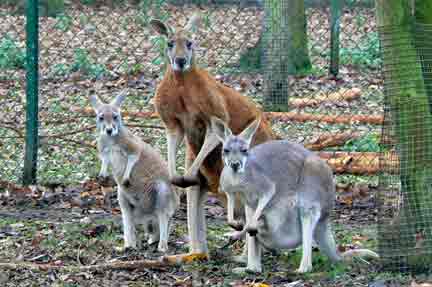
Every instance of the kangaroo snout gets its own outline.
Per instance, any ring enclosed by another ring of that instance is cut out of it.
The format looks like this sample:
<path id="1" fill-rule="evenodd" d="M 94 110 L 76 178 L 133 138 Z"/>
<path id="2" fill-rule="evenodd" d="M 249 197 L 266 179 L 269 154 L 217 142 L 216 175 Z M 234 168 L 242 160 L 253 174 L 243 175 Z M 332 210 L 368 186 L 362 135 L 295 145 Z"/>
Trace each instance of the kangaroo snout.
<path id="1" fill-rule="evenodd" d="M 108 128 L 107 127 L 106 132 L 108 135 L 112 135 L 113 131 L 113 129 L 112 128 Z"/>
<path id="2" fill-rule="evenodd" d="M 241 163 L 239 162 L 232 162 L 230 165 L 234 172 L 235 172 L 239 171 L 241 167 Z"/>
<path id="3" fill-rule="evenodd" d="M 182 57 L 177 57 L 175 58 L 175 62 L 181 70 L 182 69 L 186 66 L 187 61 L 186 58 Z"/>

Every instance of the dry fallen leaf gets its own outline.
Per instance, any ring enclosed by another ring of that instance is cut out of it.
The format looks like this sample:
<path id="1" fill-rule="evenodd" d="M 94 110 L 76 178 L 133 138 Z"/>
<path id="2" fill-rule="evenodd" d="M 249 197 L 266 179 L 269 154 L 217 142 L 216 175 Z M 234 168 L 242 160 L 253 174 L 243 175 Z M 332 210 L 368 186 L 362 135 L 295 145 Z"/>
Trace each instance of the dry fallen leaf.
<path id="1" fill-rule="evenodd" d="M 411 287 L 432 287 L 432 283 L 417 283 L 414 281 L 413 280 L 410 286 Z"/>

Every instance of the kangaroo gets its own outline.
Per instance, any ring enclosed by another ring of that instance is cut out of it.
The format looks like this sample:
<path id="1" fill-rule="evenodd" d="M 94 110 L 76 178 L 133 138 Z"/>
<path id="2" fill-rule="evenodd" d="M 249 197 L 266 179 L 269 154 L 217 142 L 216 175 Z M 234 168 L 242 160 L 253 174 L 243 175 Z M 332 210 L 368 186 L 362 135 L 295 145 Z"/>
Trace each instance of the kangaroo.
<path id="1" fill-rule="evenodd" d="M 219 82 L 205 70 L 198 67 L 195 62 L 195 51 L 196 44 L 192 39 L 191 30 L 199 27 L 200 19 L 199 15 L 194 15 L 184 27 L 175 29 L 153 18 L 150 22 L 155 31 L 167 38 L 167 47 L 165 52 L 169 63 L 163 79 L 158 86 L 154 100 L 155 108 L 166 128 L 169 173 L 173 183 L 183 187 L 188 186 L 181 184 L 189 179 L 197 179 L 198 185 L 190 188 L 187 192 L 187 213 L 190 244 L 190 253 L 197 253 L 208 257 L 208 251 L 206 235 L 206 225 L 204 211 L 204 203 L 208 191 L 225 203 L 225 195 L 219 191 L 219 179 L 223 166 L 220 156 L 221 145 L 216 136 L 212 131 L 210 117 L 214 116 L 222 120 L 235 132 L 240 132 L 252 120 L 261 115 L 260 111 L 251 100 Z M 185 139 L 186 147 L 186 166 L 187 174 L 183 177 L 178 177 L 176 171 L 176 155 L 178 146 Z M 267 141 L 276 137 L 265 120 L 262 120 L 252 144 L 253 145 Z"/>
<path id="2" fill-rule="evenodd" d="M 330 215 L 334 206 L 335 196 L 335 187 L 331 168 L 321 159 L 312 152 L 300 145 L 284 140 L 269 141 L 251 148 L 251 143 L 260 123 L 260 118 L 254 121 L 238 135 L 234 135 L 229 127 L 222 121 L 216 118 L 212 118 L 212 126 L 219 139 L 223 144 L 222 158 L 224 163 L 224 167 L 220 180 L 220 189 L 227 194 L 228 202 L 228 221 L 234 221 L 234 196 L 239 193 L 246 208 L 246 224 L 242 231 L 236 231 L 228 235 L 236 239 L 240 238 L 244 233 L 248 232 L 253 235 L 248 238 L 247 269 L 256 272 L 261 272 L 261 251 L 262 247 L 270 249 L 290 249 L 302 246 L 303 253 L 300 265 L 296 272 L 303 273 L 312 271 L 312 243 L 314 239 L 321 251 L 329 257 L 333 262 L 352 257 L 356 255 L 362 256 L 379 257 L 376 253 L 366 249 L 354 250 L 341 253 L 337 251 L 335 240 L 330 227 Z M 244 271 L 243 267 L 236 271 Z"/>
<path id="3" fill-rule="evenodd" d="M 97 128 L 103 138 L 104 156 L 111 162 L 113 176 L 118 188 L 118 198 L 122 214 L 124 237 L 124 248 L 137 248 L 136 235 L 136 225 L 142 224 L 148 237 L 148 245 L 159 241 L 158 250 L 165 253 L 168 249 L 168 241 L 170 220 L 174 214 L 179 202 L 178 196 L 169 182 L 169 176 L 167 166 L 165 162 L 157 151 L 134 135 L 123 125 L 120 111 L 120 107 L 125 98 L 124 94 L 120 94 L 108 105 L 100 101 L 97 96 L 91 96 L 90 101 L 96 113 Z"/>

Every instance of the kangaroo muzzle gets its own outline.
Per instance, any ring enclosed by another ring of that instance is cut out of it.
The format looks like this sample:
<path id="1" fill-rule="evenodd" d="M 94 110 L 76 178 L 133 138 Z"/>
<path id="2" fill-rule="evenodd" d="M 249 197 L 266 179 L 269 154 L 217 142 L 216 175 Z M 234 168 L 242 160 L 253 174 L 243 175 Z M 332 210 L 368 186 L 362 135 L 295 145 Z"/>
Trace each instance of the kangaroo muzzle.
<path id="1" fill-rule="evenodd" d="M 242 167 L 242 163 L 238 161 L 234 161 L 236 162 L 232 162 L 231 161 L 230 166 L 234 172 L 238 172 Z"/>
<path id="2" fill-rule="evenodd" d="M 109 136 L 116 136 L 117 134 L 117 130 L 116 126 L 112 125 L 113 126 L 105 126 L 105 133 Z"/>
<path id="3" fill-rule="evenodd" d="M 182 71 L 186 66 L 187 62 L 186 58 L 182 57 L 176 57 L 175 62 L 175 63 Z"/>

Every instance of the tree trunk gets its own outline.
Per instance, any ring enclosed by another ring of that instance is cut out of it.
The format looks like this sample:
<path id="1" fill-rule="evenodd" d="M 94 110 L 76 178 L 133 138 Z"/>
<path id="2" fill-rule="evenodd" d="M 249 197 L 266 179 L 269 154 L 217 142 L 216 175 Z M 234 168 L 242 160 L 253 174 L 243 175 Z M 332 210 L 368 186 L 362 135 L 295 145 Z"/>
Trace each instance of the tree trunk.
<path id="1" fill-rule="evenodd" d="M 416 32 L 415 34 L 416 38 L 415 41 L 418 52 L 421 58 L 422 70 L 429 101 L 429 106 L 432 113 L 432 52 L 430 49 L 430 45 L 432 42 L 432 2 L 429 0 L 416 0 L 415 3 Z"/>
<path id="2" fill-rule="evenodd" d="M 267 110 L 278 111 L 287 111 L 289 90 L 288 83 L 288 74 L 294 74 L 307 73 L 311 68 L 311 63 L 308 54 L 304 0 L 265 0 L 265 30 L 262 35 L 263 39 L 258 47 L 264 52 L 264 62 L 265 86 L 264 105 Z"/>
<path id="3" fill-rule="evenodd" d="M 381 236 L 380 241 L 384 258 L 389 258 L 393 260 L 400 260 L 398 268 L 408 269 L 412 271 L 423 271 L 431 266 L 432 240 L 432 215 L 430 208 L 432 201 L 431 179 L 432 175 L 432 122 L 428 100 L 423 78 L 422 69 L 414 42 L 414 37 L 410 5 L 411 0 L 377 0 L 377 18 L 379 27 L 382 27 L 380 32 L 384 66 L 385 87 L 387 99 L 390 107 L 393 128 L 395 132 L 400 160 L 400 176 L 402 205 L 398 217 L 388 225 L 381 225 L 379 231 Z M 394 266 L 396 262 L 386 262 Z"/>

